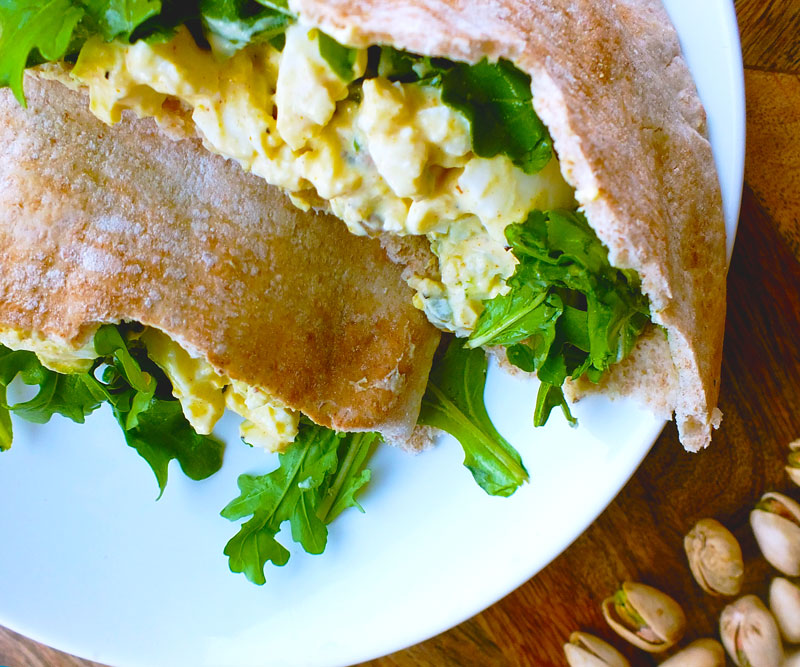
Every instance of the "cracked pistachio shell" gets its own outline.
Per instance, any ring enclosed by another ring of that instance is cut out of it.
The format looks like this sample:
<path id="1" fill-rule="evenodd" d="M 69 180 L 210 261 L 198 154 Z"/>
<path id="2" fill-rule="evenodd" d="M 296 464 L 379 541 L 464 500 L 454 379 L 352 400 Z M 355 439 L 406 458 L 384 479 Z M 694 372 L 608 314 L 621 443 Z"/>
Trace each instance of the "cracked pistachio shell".
<path id="1" fill-rule="evenodd" d="M 604 617 L 612 629 L 624 639 L 639 648 L 652 653 L 665 651 L 680 641 L 685 631 L 686 621 L 684 612 L 675 600 L 659 590 L 641 583 L 625 582 L 613 596 L 603 601 L 602 610 Z"/>
<path id="2" fill-rule="evenodd" d="M 572 667 L 630 667 L 628 660 L 613 647 L 604 641 L 590 634 L 579 632 L 573 632 L 570 636 L 568 643 L 564 645 L 564 651 L 568 664 Z"/>
<path id="3" fill-rule="evenodd" d="M 757 596 L 748 595 L 725 607 L 720 617 L 720 635 L 725 648 L 735 664 L 740 667 L 782 667 L 784 656 L 782 644 L 778 628 L 774 618 Z"/>
<path id="4" fill-rule="evenodd" d="M 786 641 L 793 644 L 800 644 L 800 587 L 785 578 L 777 577 L 771 583 L 769 593 L 769 603 L 772 613 L 776 620 L 781 633 Z"/>
<path id="5" fill-rule="evenodd" d="M 658 667 L 725 667 L 726 663 L 725 651 L 721 644 L 713 639 L 699 639 L 694 642 L 664 662 Z"/>
<path id="6" fill-rule="evenodd" d="M 744 571 L 743 559 L 740 545 L 732 533 L 715 519 L 706 518 L 697 522 L 684 539 L 684 545 L 689 565 L 694 577 L 703 590 L 715 596 L 734 596 L 740 593 Z"/>
<path id="7" fill-rule="evenodd" d="M 787 473 L 794 483 L 800 486 L 800 439 L 791 442 L 789 446 L 790 450 L 788 457 L 788 464 L 786 468 Z"/>
<path id="8" fill-rule="evenodd" d="M 790 498 L 782 494 L 771 492 L 763 495 L 756 507 L 750 514 L 750 521 L 754 534 L 762 553 L 768 562 L 783 573 L 790 576 L 800 576 L 800 505 Z"/>

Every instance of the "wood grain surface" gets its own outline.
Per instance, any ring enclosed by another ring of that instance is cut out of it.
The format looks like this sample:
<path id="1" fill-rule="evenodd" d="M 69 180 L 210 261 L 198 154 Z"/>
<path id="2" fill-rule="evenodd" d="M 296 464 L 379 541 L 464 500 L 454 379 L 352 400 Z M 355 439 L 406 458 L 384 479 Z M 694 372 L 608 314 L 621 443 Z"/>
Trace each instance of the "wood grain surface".
<path id="1" fill-rule="evenodd" d="M 371 667 L 506 666 L 565 665 L 561 646 L 572 630 L 581 629 L 603 636 L 621 648 L 635 665 L 654 665 L 656 660 L 627 648 L 609 632 L 599 610 L 600 601 L 613 592 L 621 580 L 639 580 L 662 588 L 682 603 L 690 623 L 686 639 L 716 635 L 718 614 L 725 603 L 703 594 L 691 577 L 682 550 L 682 537 L 697 519 L 712 515 L 731 528 L 742 544 L 746 563 L 745 591 L 763 595 L 773 572 L 760 557 L 748 525 L 748 513 L 762 492 L 781 489 L 800 499 L 800 489 L 791 487 L 783 470 L 788 443 L 800 435 L 800 118 L 800 0 L 740 0 L 736 2 L 742 36 L 747 85 L 748 139 L 745 186 L 739 230 L 729 277 L 728 313 L 720 406 L 726 416 L 710 450 L 692 456 L 682 451 L 673 425 L 668 426 L 637 473 L 610 506 L 570 548 L 542 572 L 490 609 L 457 627 L 422 644 L 366 664 Z M 12 667 L 89 667 L 96 664 L 55 651 L 0 627 L 0 664 Z M 543 511 L 558 512 L 557 500 Z"/>

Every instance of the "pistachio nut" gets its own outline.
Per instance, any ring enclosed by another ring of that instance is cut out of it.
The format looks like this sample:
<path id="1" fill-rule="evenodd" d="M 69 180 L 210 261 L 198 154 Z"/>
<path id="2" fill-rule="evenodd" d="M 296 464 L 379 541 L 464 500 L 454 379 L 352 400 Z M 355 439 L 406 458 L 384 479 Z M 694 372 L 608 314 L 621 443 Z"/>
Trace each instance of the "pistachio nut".
<path id="1" fill-rule="evenodd" d="M 789 444 L 790 451 L 788 458 L 786 469 L 787 473 L 795 484 L 800 485 L 800 439 L 798 439 Z"/>
<path id="2" fill-rule="evenodd" d="M 783 649 L 778 627 L 773 617 L 758 597 L 748 594 L 724 608 L 720 617 L 720 633 L 722 642 L 735 664 L 740 667 L 781 667 L 784 657 Z"/>
<path id="3" fill-rule="evenodd" d="M 783 667 L 800 667 L 800 649 L 786 658 L 785 662 L 783 663 Z"/>
<path id="4" fill-rule="evenodd" d="M 800 576 L 800 505 L 790 498 L 780 493 L 771 492 L 763 495 L 750 515 L 750 522 L 757 542 L 766 560 L 777 569 L 789 576 Z"/>
<path id="5" fill-rule="evenodd" d="M 603 615 L 611 628 L 630 643 L 646 651 L 654 653 L 665 651 L 681 639 L 685 631 L 686 619 L 683 611 L 677 602 L 663 592 L 641 583 L 625 582 L 615 594 L 602 602 Z"/>
<path id="6" fill-rule="evenodd" d="M 713 639 L 699 639 L 664 662 L 658 667 L 725 667 L 726 662 L 725 651 L 720 643 Z"/>
<path id="7" fill-rule="evenodd" d="M 569 638 L 569 643 L 564 644 L 564 651 L 568 664 L 572 667 L 630 667 L 628 660 L 613 647 L 604 641 L 590 634 L 579 632 L 573 632 Z"/>
<path id="8" fill-rule="evenodd" d="M 697 522 L 684 539 L 684 545 L 689 565 L 694 577 L 703 590 L 713 595 L 722 596 L 733 596 L 740 593 L 744 571 L 743 559 L 740 545 L 732 533 L 715 519 L 707 518 Z"/>
<path id="9" fill-rule="evenodd" d="M 777 577 L 771 582 L 769 593 L 769 603 L 772 613 L 785 640 L 790 643 L 795 644 L 800 643 L 800 587 L 785 578 Z"/>

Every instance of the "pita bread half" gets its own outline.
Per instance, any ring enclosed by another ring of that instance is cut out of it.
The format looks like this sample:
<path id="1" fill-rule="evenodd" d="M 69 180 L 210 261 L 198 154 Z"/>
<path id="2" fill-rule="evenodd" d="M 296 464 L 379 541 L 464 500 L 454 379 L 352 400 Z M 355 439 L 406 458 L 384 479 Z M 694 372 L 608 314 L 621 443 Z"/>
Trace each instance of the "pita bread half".
<path id="1" fill-rule="evenodd" d="M 7 89 L 0 92 L 0 249 L 0 325 L 57 339 L 76 347 L 88 341 L 99 324 L 131 320 L 162 330 L 189 351 L 198 353 L 229 378 L 264 388 L 290 408 L 301 411 L 319 424 L 343 431 L 378 431 L 391 440 L 403 441 L 411 437 L 440 334 L 411 303 L 412 293 L 401 277 L 402 268 L 390 262 L 377 240 L 355 237 L 335 218 L 299 212 L 280 191 L 245 173 L 236 164 L 206 151 L 197 140 L 170 141 L 152 121 L 128 118 L 110 129 L 89 112 L 86 97 L 55 82 L 26 78 L 28 109 L 23 111 Z"/>
<path id="2" fill-rule="evenodd" d="M 650 303 L 654 322 L 664 327 L 678 385 L 670 411 L 674 411 L 682 444 L 692 452 L 707 446 L 721 416 L 717 409 L 726 299 L 725 231 L 719 186 L 706 129 L 706 119 L 675 32 L 660 0 L 397 0 L 292 0 L 291 7 L 305 20 L 348 46 L 387 44 L 416 53 L 474 63 L 483 58 L 509 60 L 531 75 L 535 109 L 550 130 L 565 178 L 576 190 L 576 198 L 617 267 L 637 270 Z M 628 387 L 646 401 L 661 393 L 671 382 L 654 363 L 660 353 L 649 359 L 647 350 L 656 349 L 649 343 L 638 350 L 640 370 L 648 376 L 644 385 L 623 380 L 615 390 L 612 377 L 605 385 L 606 391 L 625 393 Z"/>

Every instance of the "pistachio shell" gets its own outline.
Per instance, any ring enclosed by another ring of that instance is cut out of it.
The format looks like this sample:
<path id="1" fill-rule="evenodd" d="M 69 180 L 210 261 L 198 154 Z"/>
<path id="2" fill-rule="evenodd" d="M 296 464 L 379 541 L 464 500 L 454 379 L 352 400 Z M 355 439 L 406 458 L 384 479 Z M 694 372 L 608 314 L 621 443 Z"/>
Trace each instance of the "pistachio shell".
<path id="1" fill-rule="evenodd" d="M 590 634 L 579 632 L 574 632 L 570 635 L 569 642 L 564 645 L 565 656 L 570 667 L 630 667 L 628 660 L 613 647 L 604 641 Z"/>
<path id="2" fill-rule="evenodd" d="M 733 596 L 740 592 L 744 571 L 742 553 L 738 542 L 732 533 L 715 519 L 707 518 L 697 522 L 684 539 L 684 546 L 691 571 L 701 588 L 712 595 Z"/>
<path id="3" fill-rule="evenodd" d="M 767 502 L 776 505 L 780 510 L 780 514 L 774 511 L 757 508 L 750 513 L 750 522 L 757 542 L 766 560 L 777 569 L 790 576 L 800 576 L 800 505 L 788 497 L 778 493 L 770 492 L 762 496 L 761 503 Z"/>
<path id="4" fill-rule="evenodd" d="M 799 650 L 789 656 L 784 662 L 782 667 L 800 667 L 800 650 Z"/>
<path id="5" fill-rule="evenodd" d="M 725 648 L 735 664 L 740 667 L 781 667 L 784 657 L 782 643 L 776 622 L 759 598 L 753 595 L 746 595 L 723 609 L 720 619 L 720 635 Z"/>
<path id="6" fill-rule="evenodd" d="M 800 439 L 798 439 L 789 444 L 790 452 L 788 461 L 789 465 L 786 466 L 787 473 L 795 484 L 800 485 Z"/>
<path id="7" fill-rule="evenodd" d="M 795 644 L 800 643 L 800 587 L 784 578 L 778 577 L 772 580 L 769 592 L 769 602 L 772 613 L 785 640 L 790 643 Z"/>
<path id="8" fill-rule="evenodd" d="M 628 642 L 648 652 L 656 653 L 664 651 L 676 644 L 683 636 L 686 625 L 686 618 L 681 608 L 675 600 L 659 590 L 641 583 L 625 582 L 615 596 L 605 599 L 602 604 L 602 612 L 610 627 Z M 634 614 L 643 622 L 638 625 L 622 616 Z M 619 606 L 620 597 L 625 601 L 624 607 Z"/>
<path id="9" fill-rule="evenodd" d="M 721 644 L 713 639 L 699 639 L 664 662 L 658 667 L 725 667 L 726 662 L 725 651 Z"/>

